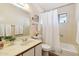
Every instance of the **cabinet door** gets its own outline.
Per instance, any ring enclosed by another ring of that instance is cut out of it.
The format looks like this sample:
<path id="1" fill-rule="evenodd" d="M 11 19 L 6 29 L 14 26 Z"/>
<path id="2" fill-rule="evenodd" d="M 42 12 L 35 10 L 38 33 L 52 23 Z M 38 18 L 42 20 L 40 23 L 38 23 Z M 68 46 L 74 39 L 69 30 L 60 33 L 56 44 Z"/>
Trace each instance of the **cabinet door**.
<path id="1" fill-rule="evenodd" d="M 35 56 L 42 56 L 42 45 L 40 44 L 36 46 L 35 49 Z"/>
<path id="2" fill-rule="evenodd" d="M 29 50 L 22 55 L 24 56 L 34 56 L 34 48 L 33 48 Z"/>

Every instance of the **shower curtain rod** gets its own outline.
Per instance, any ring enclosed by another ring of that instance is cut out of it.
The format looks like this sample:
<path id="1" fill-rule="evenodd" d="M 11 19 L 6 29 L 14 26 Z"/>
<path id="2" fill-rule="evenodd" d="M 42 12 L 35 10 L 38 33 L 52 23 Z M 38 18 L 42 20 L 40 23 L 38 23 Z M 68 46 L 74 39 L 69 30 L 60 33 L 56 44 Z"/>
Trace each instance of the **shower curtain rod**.
<path id="1" fill-rule="evenodd" d="M 69 4 L 62 6 L 49 10 L 45 10 L 42 12 L 40 13 L 43 13 L 51 11 L 62 7 L 74 4 L 76 3 L 69 3 Z"/>

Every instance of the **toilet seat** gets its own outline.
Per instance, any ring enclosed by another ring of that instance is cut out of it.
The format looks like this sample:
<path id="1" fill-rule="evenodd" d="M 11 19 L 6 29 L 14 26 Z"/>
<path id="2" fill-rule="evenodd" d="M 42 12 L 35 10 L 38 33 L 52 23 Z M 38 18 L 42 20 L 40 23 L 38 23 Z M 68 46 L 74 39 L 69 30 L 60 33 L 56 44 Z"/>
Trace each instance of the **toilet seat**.
<path id="1" fill-rule="evenodd" d="M 47 44 L 42 44 L 42 49 L 45 51 L 50 51 L 51 49 L 51 47 Z"/>

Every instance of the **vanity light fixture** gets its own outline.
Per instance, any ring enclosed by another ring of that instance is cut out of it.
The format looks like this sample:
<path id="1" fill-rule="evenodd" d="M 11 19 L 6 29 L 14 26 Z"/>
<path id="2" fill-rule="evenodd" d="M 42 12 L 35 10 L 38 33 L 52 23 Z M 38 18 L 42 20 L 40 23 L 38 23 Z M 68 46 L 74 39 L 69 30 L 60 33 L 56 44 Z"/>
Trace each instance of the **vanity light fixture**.
<path id="1" fill-rule="evenodd" d="M 29 12 L 30 11 L 30 7 L 29 4 L 25 3 L 13 3 L 13 5 L 14 5 L 25 10 Z"/>

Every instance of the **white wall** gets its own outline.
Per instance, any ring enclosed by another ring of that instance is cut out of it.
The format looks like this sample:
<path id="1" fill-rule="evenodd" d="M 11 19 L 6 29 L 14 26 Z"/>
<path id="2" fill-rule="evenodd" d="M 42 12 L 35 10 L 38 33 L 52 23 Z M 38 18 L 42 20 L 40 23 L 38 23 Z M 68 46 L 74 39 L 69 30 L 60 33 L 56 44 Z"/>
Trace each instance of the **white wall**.
<path id="1" fill-rule="evenodd" d="M 60 37 L 61 42 L 72 44 L 75 44 L 76 42 L 76 25 L 75 12 L 75 8 L 76 10 L 75 6 L 77 5 L 74 4 L 70 4 L 72 5 L 63 6 L 65 7 L 58 8 L 58 14 L 67 13 L 67 23 L 61 24 L 60 25 L 59 29 L 60 27 L 60 34 L 64 36 L 62 37 Z"/>
<path id="2" fill-rule="evenodd" d="M 27 12 L 25 12 L 17 7 L 16 7 L 11 4 L 4 3 L 6 4 L 0 4 L 0 23 L 11 24 L 15 24 L 19 22 L 19 20 L 21 24 L 22 20 L 26 20 L 26 22 L 28 22 L 30 21 L 26 19 L 29 19 L 29 14 L 28 16 Z"/>

